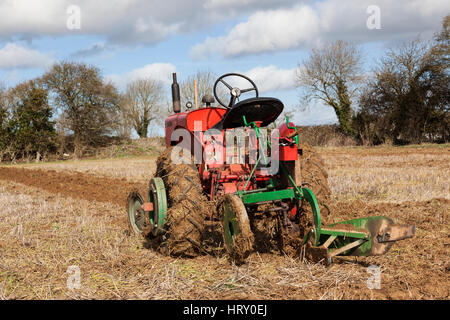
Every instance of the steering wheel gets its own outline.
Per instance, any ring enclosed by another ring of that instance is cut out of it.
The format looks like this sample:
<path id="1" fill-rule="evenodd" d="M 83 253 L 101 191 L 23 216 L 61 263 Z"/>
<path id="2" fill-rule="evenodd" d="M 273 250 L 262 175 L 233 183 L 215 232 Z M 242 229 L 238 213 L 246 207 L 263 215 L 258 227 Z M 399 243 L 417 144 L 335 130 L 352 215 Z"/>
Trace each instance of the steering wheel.
<path id="1" fill-rule="evenodd" d="M 256 85 L 251 79 L 244 75 L 236 73 L 228 73 L 219 77 L 216 81 L 213 88 L 213 93 L 215 98 L 218 102 L 219 104 L 228 109 L 229 109 L 234 105 L 237 98 L 239 98 L 242 93 L 244 93 L 255 90 L 256 98 L 258 98 L 258 90 Z M 233 87 L 223 80 L 225 78 L 230 76 L 235 76 L 243 78 L 250 82 L 253 87 L 245 89 L 241 89 L 237 87 Z M 229 105 L 224 104 L 219 98 L 217 94 L 217 86 L 219 82 L 223 83 L 230 91 L 231 98 L 228 104 Z"/>

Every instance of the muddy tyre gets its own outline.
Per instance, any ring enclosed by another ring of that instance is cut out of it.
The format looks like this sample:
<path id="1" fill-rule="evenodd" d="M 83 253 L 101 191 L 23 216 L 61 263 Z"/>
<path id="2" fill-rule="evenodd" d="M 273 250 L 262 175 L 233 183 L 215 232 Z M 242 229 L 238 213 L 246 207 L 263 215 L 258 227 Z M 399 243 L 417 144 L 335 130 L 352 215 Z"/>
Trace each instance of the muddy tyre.
<path id="1" fill-rule="evenodd" d="M 217 202 L 217 211 L 222 223 L 223 236 L 224 240 L 224 245 L 231 261 L 238 265 L 245 263 L 246 259 L 254 249 L 255 243 L 253 232 L 252 232 L 248 215 L 245 207 L 241 199 L 237 195 L 231 194 L 227 194 L 220 197 Z"/>
<path id="2" fill-rule="evenodd" d="M 191 158 L 185 163 L 174 163 L 171 156 L 172 152 L 178 152 L 180 148 L 172 147 L 167 149 L 157 158 L 157 170 L 155 176 L 162 178 L 166 189 L 168 206 L 166 226 L 165 227 L 166 232 L 159 239 L 159 246 L 160 251 L 171 256 L 192 257 L 205 253 L 205 249 L 202 246 L 203 238 L 203 234 L 205 227 L 204 222 L 207 216 L 213 214 L 214 208 L 203 193 L 198 173 L 198 171 Z"/>

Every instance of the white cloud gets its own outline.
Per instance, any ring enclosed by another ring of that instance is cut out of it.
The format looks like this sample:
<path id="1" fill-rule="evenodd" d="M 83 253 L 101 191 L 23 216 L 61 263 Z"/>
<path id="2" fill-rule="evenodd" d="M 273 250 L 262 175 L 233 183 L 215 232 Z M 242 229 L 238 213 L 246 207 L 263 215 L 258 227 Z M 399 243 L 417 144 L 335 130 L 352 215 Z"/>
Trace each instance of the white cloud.
<path id="1" fill-rule="evenodd" d="M 245 75 L 253 81 L 257 87 L 260 95 L 264 95 L 265 93 L 270 92 L 295 89 L 296 80 L 296 68 L 286 69 L 279 68 L 274 65 L 270 65 L 266 66 L 258 66 L 246 71 L 238 71 L 238 73 Z M 231 86 L 245 89 L 252 88 L 252 84 L 242 77 L 234 76 L 230 76 L 223 79 Z M 249 98 L 255 95 L 255 91 L 250 91 L 242 98 Z M 228 92 L 224 84 L 218 84 L 227 92 Z"/>
<path id="2" fill-rule="evenodd" d="M 365 42 L 377 40 L 403 39 L 407 36 L 435 31 L 439 28 L 441 18 L 450 11 L 450 2 L 445 0 L 326 0 L 313 2 L 309 0 L 301 1 L 303 5 L 297 0 L 172 0 L 168 1 L 154 0 L 20 0 L 2 0 L 0 4 L 0 41 L 10 42 L 16 39 L 31 39 L 44 36 L 92 35 L 97 37 L 106 47 L 128 45 L 152 45 L 171 36 L 207 29 L 213 25 L 248 16 L 247 20 L 236 25 L 227 33 L 218 37 L 210 37 L 192 48 L 192 56 L 199 58 L 206 57 L 213 53 L 218 53 L 227 57 L 300 48 L 322 41 L 341 39 Z M 367 30 L 366 23 L 368 16 L 366 10 L 369 5 L 380 6 L 382 30 Z M 67 8 L 71 5 L 79 6 L 81 15 L 81 29 L 67 29 Z M 101 48 L 97 47 L 85 53 L 101 52 Z"/>
<path id="3" fill-rule="evenodd" d="M 130 43 L 139 44 L 154 43 L 161 40 L 177 31 L 182 19 L 170 19 L 161 7 L 154 2 L 141 0 L 90 1 L 86 0 L 43 0 L 37 1 L 23 0 L 0 1 L 0 38 L 9 38 L 14 36 L 28 39 L 48 35 L 54 36 L 77 35 L 81 34 L 105 36 L 110 43 Z M 66 9 L 73 4 L 80 8 L 81 29 L 69 29 L 66 22 L 71 16 Z"/>
<path id="4" fill-rule="evenodd" d="M 7 43 L 4 47 L 0 49 L 0 69 L 4 69 L 9 70 L 17 68 L 40 68 L 48 66 L 53 60 L 47 55 L 43 54 L 36 50 L 26 48 L 17 44 L 13 43 Z"/>
<path id="5" fill-rule="evenodd" d="M 23 0 L 8 0 L 0 2 L 0 37 L 9 37 L 19 35 L 23 35 L 27 33 L 31 34 L 39 32 L 40 33 L 54 35 L 66 31 L 66 9 L 69 2 L 54 0 L 31 1 Z"/>
<path id="6" fill-rule="evenodd" d="M 207 0 L 204 4 L 204 8 L 210 12 L 214 12 L 226 14 L 231 14 L 239 12 L 246 12 L 251 11 L 268 9 L 280 7 L 286 5 L 291 5 L 300 1 L 296 0 Z"/>
<path id="7" fill-rule="evenodd" d="M 220 52 L 226 57 L 285 49 L 295 48 L 313 40 L 318 33 L 319 18 L 312 8 L 305 6 L 295 6 L 294 8 L 288 9 L 271 10 L 258 12 L 250 16 L 248 21 L 239 24 L 234 27 L 227 36 L 215 38 L 207 38 L 205 42 L 194 46 L 191 53 L 194 58 L 204 58 L 214 52 Z"/>
<path id="8" fill-rule="evenodd" d="M 259 92 L 263 93 L 270 91 L 289 90 L 295 88 L 295 82 L 296 68 L 290 69 L 280 69 L 273 65 L 267 66 L 259 66 L 251 69 L 244 73 L 247 76 L 254 81 L 258 88 Z"/>
<path id="9" fill-rule="evenodd" d="M 112 82 L 121 89 L 125 89 L 127 84 L 128 83 L 135 80 L 149 78 L 161 81 L 168 85 L 172 82 L 172 73 L 176 72 L 176 68 L 173 64 L 169 63 L 156 63 L 152 64 L 149 64 L 139 68 L 133 70 L 124 74 L 120 75 L 113 74 L 105 77 Z"/>
<path id="10" fill-rule="evenodd" d="M 262 1 L 260 0 L 209 0 L 205 3 L 204 7 L 210 9 L 222 8 L 221 9 L 228 7 L 242 7 L 243 5 L 254 4 Z"/>
<path id="11" fill-rule="evenodd" d="M 415 37 L 419 33 L 426 33 L 431 34 L 437 31 L 441 26 L 442 18 L 450 12 L 450 2 L 445 0 L 398 0 L 394 1 L 386 0 L 361 0 L 357 1 L 349 0 L 328 0 L 317 4 L 317 9 L 320 14 L 321 20 L 321 29 L 322 37 L 327 40 L 336 38 L 361 42 L 367 42 L 379 40 L 390 40 L 394 39 L 405 40 L 410 37 Z M 369 30 L 367 27 L 367 20 L 370 15 L 366 11 L 368 7 L 373 5 L 378 6 L 380 10 L 380 14 L 381 30 Z"/>
<path id="12" fill-rule="evenodd" d="M 234 0 L 230 2 L 221 0 L 217 1 L 195 0 L 189 1 L 179 0 L 162 1 L 158 0 L 55 0 L 5 0 L 0 2 L 0 39 L 9 39 L 16 37 L 27 39 L 43 36 L 88 35 L 103 36 L 108 44 L 133 45 L 145 45 L 157 43 L 172 35 L 198 30 L 206 26 L 222 22 L 233 17 L 253 12 L 259 8 L 276 8 L 296 0 L 273 1 L 269 0 L 242 0 L 246 3 L 238 3 Z M 72 30 L 67 27 L 67 21 L 71 14 L 67 12 L 67 8 L 72 5 L 78 6 L 80 10 L 81 28 Z"/>
<path id="13" fill-rule="evenodd" d="M 403 40 L 421 33 L 428 36 L 439 29 L 443 16 L 450 12 L 450 2 L 446 0 L 399 0 L 395 1 L 385 0 L 326 0 L 312 5 L 296 5 L 290 8 L 283 8 L 260 11 L 250 15 L 247 21 L 237 24 L 226 35 L 217 37 L 207 37 L 205 41 L 192 47 L 191 54 L 192 58 L 201 59 L 206 58 L 212 54 L 218 53 L 225 57 L 232 57 L 243 55 L 302 48 L 307 47 L 320 42 L 340 39 L 361 42 L 370 42 L 380 40 Z M 381 30 L 368 30 L 366 22 L 370 15 L 366 11 L 369 5 L 376 5 L 380 8 L 381 16 Z M 228 1 L 222 0 L 210 0 L 217 6 Z"/>

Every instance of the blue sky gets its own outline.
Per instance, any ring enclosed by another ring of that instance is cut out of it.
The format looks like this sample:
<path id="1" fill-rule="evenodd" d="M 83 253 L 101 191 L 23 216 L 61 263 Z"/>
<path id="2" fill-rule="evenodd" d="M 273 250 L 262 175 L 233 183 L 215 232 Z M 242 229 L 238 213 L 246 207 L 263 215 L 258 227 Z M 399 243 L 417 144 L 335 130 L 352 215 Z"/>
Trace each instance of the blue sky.
<path id="1" fill-rule="evenodd" d="M 262 91 L 261 95 L 277 97 L 283 101 L 288 109 L 295 109 L 295 122 L 301 125 L 328 123 L 336 122 L 336 118 L 332 110 L 319 104 L 315 104 L 305 111 L 299 108 L 299 93 L 295 86 L 295 68 L 309 53 L 311 48 L 340 39 L 354 42 L 359 45 L 364 53 L 366 71 L 370 69 L 387 49 L 419 36 L 428 40 L 440 27 L 442 18 L 450 12 L 450 1 L 430 0 L 324 0 L 320 1 L 266 0 L 196 0 L 192 1 L 170 0 L 163 1 L 127 0 L 92 1 L 84 0 L 0 0 L 0 81 L 8 88 L 22 81 L 39 76 L 53 63 L 60 60 L 73 60 L 93 64 L 99 67 L 106 78 L 116 83 L 119 88 L 124 88 L 127 82 L 140 77 L 154 77 L 169 84 L 172 71 L 176 71 L 180 80 L 200 70 L 210 70 L 219 75 L 229 72 L 241 72 L 253 78 Z"/>

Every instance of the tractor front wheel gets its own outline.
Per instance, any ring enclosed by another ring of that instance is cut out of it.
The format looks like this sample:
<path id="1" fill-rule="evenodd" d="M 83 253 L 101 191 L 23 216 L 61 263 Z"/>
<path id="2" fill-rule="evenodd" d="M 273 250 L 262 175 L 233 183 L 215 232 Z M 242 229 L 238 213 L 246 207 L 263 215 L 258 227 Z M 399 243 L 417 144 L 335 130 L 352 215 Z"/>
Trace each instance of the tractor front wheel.
<path id="1" fill-rule="evenodd" d="M 127 199 L 127 208 L 129 227 L 131 233 L 138 234 L 143 234 L 144 230 L 146 226 L 145 212 L 142 208 L 144 201 L 142 197 L 137 190 L 133 190 L 129 195 Z"/>
<path id="2" fill-rule="evenodd" d="M 238 265 L 245 263 L 245 260 L 254 249 L 254 236 L 251 230 L 250 223 L 245 206 L 239 197 L 233 194 L 227 194 L 218 199 L 217 210 L 218 214 L 222 219 L 224 244 L 229 256 L 234 263 Z"/>

